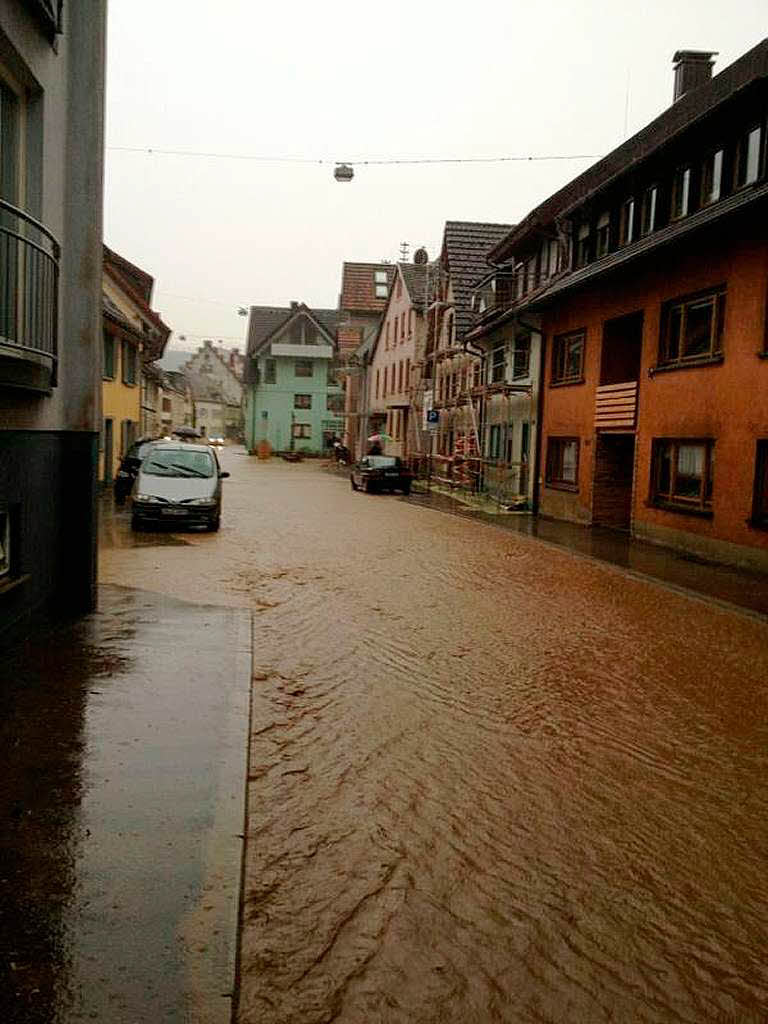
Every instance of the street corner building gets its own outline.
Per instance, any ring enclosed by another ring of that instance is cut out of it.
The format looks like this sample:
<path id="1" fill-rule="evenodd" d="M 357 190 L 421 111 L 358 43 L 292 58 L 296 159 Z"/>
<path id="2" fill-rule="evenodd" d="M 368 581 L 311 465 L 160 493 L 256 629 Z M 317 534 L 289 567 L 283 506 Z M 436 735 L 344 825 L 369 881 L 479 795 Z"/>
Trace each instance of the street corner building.
<path id="1" fill-rule="evenodd" d="M 0 395 L 0 642 L 10 641 L 24 629 L 34 615 L 59 608 L 75 614 L 93 607 L 96 577 L 96 492 L 101 386 L 103 124 L 106 2 L 95 0 L 87 5 L 63 5 L 60 0 L 0 0 Z"/>
<path id="2" fill-rule="evenodd" d="M 290 307 L 251 306 L 249 316 L 245 379 L 244 417 L 247 449 L 254 453 L 265 441 L 271 450 L 278 453 L 295 452 L 317 455 L 329 450 L 335 438 L 341 438 L 343 427 L 343 394 L 338 381 L 337 309 L 312 309 L 303 303 L 292 302 Z"/>
<path id="3" fill-rule="evenodd" d="M 627 530 L 637 537 L 713 560 L 768 570 L 768 188 L 766 146 L 768 127 L 768 43 L 767 39 L 712 78 L 713 52 L 681 50 L 674 55 L 674 93 L 668 110 L 535 209 L 489 252 L 491 270 L 477 288 L 471 342 L 486 348 L 500 367 L 517 361 L 518 339 L 535 338 L 541 361 L 536 499 L 541 515 Z"/>

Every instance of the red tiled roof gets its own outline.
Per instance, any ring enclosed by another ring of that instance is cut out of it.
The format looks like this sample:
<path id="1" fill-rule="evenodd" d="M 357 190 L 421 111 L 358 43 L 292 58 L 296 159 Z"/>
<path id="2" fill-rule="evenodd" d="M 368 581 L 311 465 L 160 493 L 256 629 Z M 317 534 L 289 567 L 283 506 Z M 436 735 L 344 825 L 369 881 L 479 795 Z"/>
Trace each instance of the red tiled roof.
<path id="1" fill-rule="evenodd" d="M 394 266 L 390 264 L 378 263 L 357 263 L 345 262 L 343 266 L 340 308 L 344 310 L 366 312 L 383 312 L 387 302 L 386 298 L 377 298 L 375 294 L 375 284 L 374 273 L 378 270 L 386 270 L 388 284 L 391 285 L 394 275 Z"/>

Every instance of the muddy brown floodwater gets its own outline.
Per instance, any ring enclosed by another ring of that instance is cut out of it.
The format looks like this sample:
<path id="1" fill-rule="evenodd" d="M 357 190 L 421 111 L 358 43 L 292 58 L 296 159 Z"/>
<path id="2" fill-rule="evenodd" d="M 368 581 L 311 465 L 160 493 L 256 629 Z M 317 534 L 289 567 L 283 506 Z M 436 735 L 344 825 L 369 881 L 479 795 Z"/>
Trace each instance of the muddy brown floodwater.
<path id="1" fill-rule="evenodd" d="M 261 464 L 229 449 L 222 533 L 184 536 L 188 543 L 109 547 L 102 554 L 102 579 L 210 603 L 245 604 L 254 610 L 255 651 L 239 1016 L 241 1024 L 545 1022 L 763 1022 L 768 1017 L 768 800 L 768 625 L 522 537 L 421 509 L 398 498 L 353 494 L 345 482 L 312 465 Z M 126 539 L 121 518 L 112 529 Z"/>

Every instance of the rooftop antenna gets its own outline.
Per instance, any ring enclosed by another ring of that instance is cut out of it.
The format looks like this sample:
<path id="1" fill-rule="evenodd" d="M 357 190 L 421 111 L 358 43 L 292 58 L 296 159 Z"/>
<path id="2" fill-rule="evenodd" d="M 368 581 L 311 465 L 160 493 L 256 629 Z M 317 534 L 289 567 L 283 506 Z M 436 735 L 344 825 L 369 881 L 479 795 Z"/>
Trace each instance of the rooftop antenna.
<path id="1" fill-rule="evenodd" d="M 407 262 L 409 253 L 409 243 L 404 241 L 400 243 L 400 258 L 401 262 Z"/>

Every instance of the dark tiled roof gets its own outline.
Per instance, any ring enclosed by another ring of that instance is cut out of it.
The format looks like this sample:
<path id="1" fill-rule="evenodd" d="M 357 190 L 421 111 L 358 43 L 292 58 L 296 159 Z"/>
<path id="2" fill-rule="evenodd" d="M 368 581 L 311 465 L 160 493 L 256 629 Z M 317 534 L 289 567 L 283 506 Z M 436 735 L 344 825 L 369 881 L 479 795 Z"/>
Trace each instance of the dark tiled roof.
<path id="1" fill-rule="evenodd" d="M 758 80 L 768 76 L 768 37 L 717 75 L 708 83 L 688 92 L 644 128 L 538 206 L 491 252 L 490 257 L 496 264 L 508 260 L 529 234 L 552 223 L 555 217 L 564 215 L 635 165 L 646 159 L 662 146 L 712 112 L 737 92 Z"/>
<path id="2" fill-rule="evenodd" d="M 251 306 L 248 325 L 247 355 L 252 356 L 263 342 L 282 324 L 287 321 L 293 312 L 289 307 Z"/>
<path id="3" fill-rule="evenodd" d="M 340 306 L 341 310 L 360 312 L 383 312 L 387 302 L 386 298 L 376 298 L 374 272 L 384 270 L 387 274 L 387 281 L 390 287 L 396 270 L 392 264 L 344 262 L 343 267 Z"/>
<path id="4" fill-rule="evenodd" d="M 154 278 L 149 274 L 104 244 L 103 249 L 104 264 L 110 264 L 117 268 L 123 276 L 129 280 L 132 286 L 146 304 L 151 302 Z"/>
<path id="5" fill-rule="evenodd" d="M 255 379 L 252 360 L 264 343 L 283 325 L 298 312 L 305 312 L 314 318 L 335 341 L 339 315 L 337 309 L 314 309 L 298 302 L 295 306 L 283 307 L 261 306 L 250 306 L 245 371 L 243 376 L 245 383 L 253 383 Z"/>
<path id="6" fill-rule="evenodd" d="M 308 311 L 321 323 L 331 336 L 335 337 L 336 332 L 339 320 L 339 314 L 337 309 L 316 309 L 308 308 Z"/>
<path id="7" fill-rule="evenodd" d="M 425 292 L 427 280 L 427 271 L 429 267 L 430 293 L 434 291 L 436 276 L 436 264 L 426 264 L 398 263 L 397 265 L 400 269 L 412 303 L 416 306 L 423 307 L 425 300 Z"/>
<path id="8" fill-rule="evenodd" d="M 471 295 L 473 286 L 489 269 L 487 253 L 513 230 L 514 225 L 477 222 L 447 221 L 444 230 L 442 256 L 443 266 L 449 275 L 453 290 L 456 337 L 460 341 L 472 326 Z"/>

